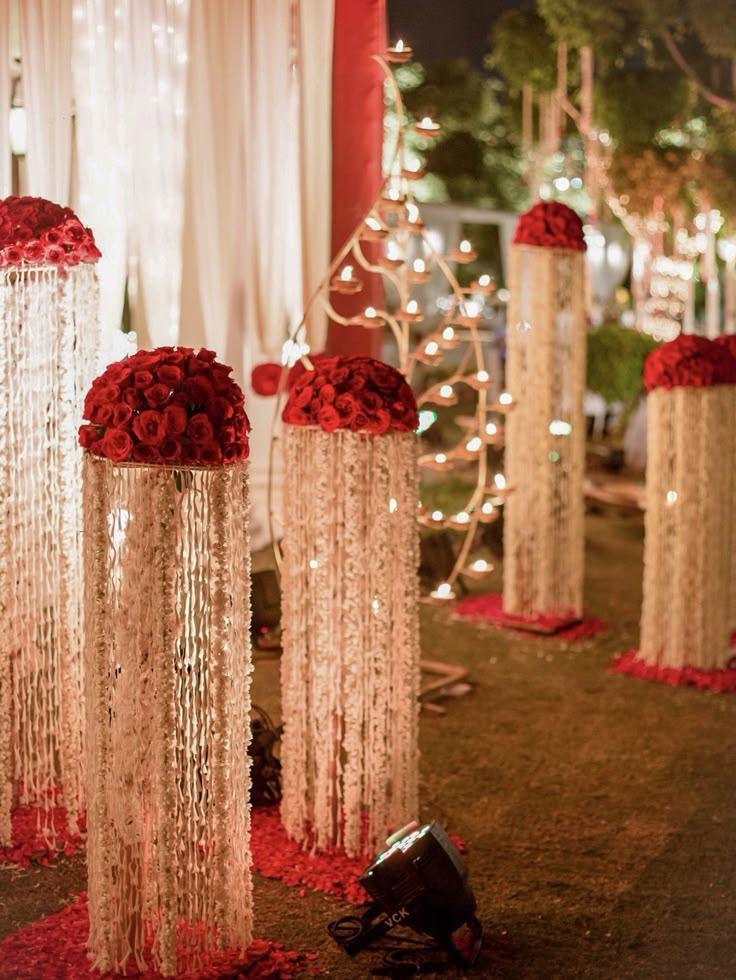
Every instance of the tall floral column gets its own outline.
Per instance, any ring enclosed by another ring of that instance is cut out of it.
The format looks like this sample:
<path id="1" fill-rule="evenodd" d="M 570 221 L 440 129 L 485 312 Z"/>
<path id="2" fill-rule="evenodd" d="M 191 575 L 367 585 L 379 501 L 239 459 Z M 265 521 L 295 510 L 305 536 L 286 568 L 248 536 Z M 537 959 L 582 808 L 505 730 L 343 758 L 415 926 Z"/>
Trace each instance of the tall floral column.
<path id="1" fill-rule="evenodd" d="M 379 840 L 417 814 L 417 737 L 419 688 L 417 474 L 416 404 L 411 390 L 399 371 L 367 357 L 323 358 L 295 379 L 284 412 L 284 512 L 282 605 L 283 822 L 291 838 L 321 848 L 340 844 L 352 855 L 372 851 Z"/>
<path id="2" fill-rule="evenodd" d="M 729 611 L 729 623 L 732 633 L 736 635 L 736 478 L 734 478 L 732 489 L 733 500 L 731 526 L 731 532 L 732 536 L 730 550 L 731 554 Z M 730 430 L 730 440 L 727 451 L 731 453 L 731 467 L 736 469 L 736 388 L 729 388 L 732 400 L 732 406 L 730 412 L 731 423 Z M 736 360 L 736 334 L 723 334 L 715 339 L 715 343 L 724 346 Z"/>
<path id="3" fill-rule="evenodd" d="M 615 670 L 677 684 L 736 690 L 736 670 L 725 670 L 730 657 L 730 585 L 733 514 L 734 465 L 732 436 L 736 387 L 736 360 L 726 347 L 697 335 L 682 335 L 651 353 L 645 363 L 644 382 L 648 392 L 648 422 L 644 572 L 640 648 L 618 659 Z"/>
<path id="4" fill-rule="evenodd" d="M 251 936 L 249 715 L 251 670 L 247 460 L 249 427 L 240 389 L 210 351 L 166 347 L 112 364 L 92 385 L 84 405 L 88 423 L 79 432 L 85 450 L 84 475 L 86 608 L 85 687 L 88 736 L 87 760 L 90 951 L 97 969 L 123 972 L 131 957 L 143 970 L 151 938 L 153 965 L 165 975 L 206 967 L 208 953 L 229 946 L 246 948 Z"/>
<path id="5" fill-rule="evenodd" d="M 584 299 L 584 241 L 581 220 L 570 208 L 558 203 L 538 203 L 520 219 L 510 248 L 506 386 L 516 403 L 506 422 L 505 476 L 511 491 L 504 510 L 504 613 L 525 617 L 580 617 L 583 603 L 584 513 L 583 489 L 585 438 L 583 406 L 586 350 Z"/>
<path id="6" fill-rule="evenodd" d="M 40 826 L 52 845 L 55 832 L 51 807 L 64 804 L 70 831 L 76 831 L 77 814 L 83 805 L 82 770 L 81 571 L 81 456 L 76 437 L 85 392 L 94 375 L 99 342 L 97 279 L 93 264 L 99 256 L 91 232 L 83 227 L 72 211 L 42 199 L 10 197 L 0 202 L 0 846 L 11 843 L 11 809 L 15 803 L 38 807 Z"/>

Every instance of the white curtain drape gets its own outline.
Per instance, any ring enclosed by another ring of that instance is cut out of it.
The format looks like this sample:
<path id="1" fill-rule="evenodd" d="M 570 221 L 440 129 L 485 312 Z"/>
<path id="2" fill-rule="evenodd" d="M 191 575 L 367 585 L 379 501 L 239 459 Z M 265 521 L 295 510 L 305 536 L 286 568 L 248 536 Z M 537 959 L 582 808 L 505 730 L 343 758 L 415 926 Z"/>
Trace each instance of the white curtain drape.
<path id="1" fill-rule="evenodd" d="M 130 0 L 120 5 L 129 31 L 129 60 L 126 90 L 127 137 L 132 165 L 129 184 L 128 221 L 131 254 L 137 259 L 136 268 L 151 342 L 155 345 L 176 344 L 179 336 L 186 127 L 189 0 Z"/>
<path id="2" fill-rule="evenodd" d="M 189 169 L 189 196 L 194 236 L 195 273 L 204 327 L 204 341 L 224 359 L 228 356 L 228 336 L 237 326 L 232 319 L 237 288 L 238 254 L 235 243 L 244 226 L 242 209 L 243 155 L 242 123 L 248 56 L 242 45 L 246 7 L 227 0 L 191 0 L 191 37 L 188 139 Z"/>
<path id="3" fill-rule="evenodd" d="M 334 18 L 334 0 L 305 0 L 299 7 L 299 44 L 300 140 L 301 246 L 304 305 L 324 275 L 331 258 L 331 207 L 332 185 L 331 161 L 332 87 L 332 53 Z M 307 340 L 313 351 L 322 351 L 325 345 L 327 326 L 326 316 L 317 303 L 307 319 Z"/>
<path id="4" fill-rule="evenodd" d="M 10 49 L 10 5 L 6 3 L 0 3 L 0 52 L 4 53 L 0 65 L 0 105 L 9 107 L 11 102 L 11 79 L 9 53 Z M 6 198 L 12 192 L 11 171 L 11 157 L 8 125 L 0 125 L 0 198 Z"/>
<path id="5" fill-rule="evenodd" d="M 99 262 L 101 338 L 100 369 L 120 354 L 119 335 L 123 309 L 128 257 L 125 189 L 131 162 L 126 155 L 126 138 L 124 94 L 128 83 L 126 72 L 129 56 L 129 42 L 119 0 L 75 0 L 73 15 L 73 75 L 76 113 L 77 191 L 75 207 L 82 221 L 92 228 L 102 256 Z"/>
<path id="6" fill-rule="evenodd" d="M 19 0 L 21 47 L 24 98 L 27 122 L 27 192 L 33 196 L 41 196 L 63 205 L 69 204 L 71 191 L 72 89 L 72 0 Z"/>

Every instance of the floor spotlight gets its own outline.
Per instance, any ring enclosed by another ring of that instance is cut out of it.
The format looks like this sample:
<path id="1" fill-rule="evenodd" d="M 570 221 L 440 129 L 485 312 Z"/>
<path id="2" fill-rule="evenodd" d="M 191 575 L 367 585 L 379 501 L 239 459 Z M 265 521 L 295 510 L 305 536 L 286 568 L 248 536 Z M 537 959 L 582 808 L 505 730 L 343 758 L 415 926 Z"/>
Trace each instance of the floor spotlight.
<path id="1" fill-rule="evenodd" d="M 351 956 L 366 948 L 397 927 L 406 927 L 435 940 L 436 945 L 427 951 L 442 950 L 450 961 L 468 967 L 477 959 L 482 939 L 482 927 L 475 914 L 476 902 L 468 881 L 467 868 L 459 852 L 442 827 L 435 822 L 421 826 L 412 823 L 387 841 L 387 847 L 360 876 L 361 883 L 373 901 L 362 917 L 348 917 L 331 924 L 329 931 Z M 463 926 L 467 926 L 470 936 L 468 948 L 462 951 L 455 944 L 453 936 Z"/>

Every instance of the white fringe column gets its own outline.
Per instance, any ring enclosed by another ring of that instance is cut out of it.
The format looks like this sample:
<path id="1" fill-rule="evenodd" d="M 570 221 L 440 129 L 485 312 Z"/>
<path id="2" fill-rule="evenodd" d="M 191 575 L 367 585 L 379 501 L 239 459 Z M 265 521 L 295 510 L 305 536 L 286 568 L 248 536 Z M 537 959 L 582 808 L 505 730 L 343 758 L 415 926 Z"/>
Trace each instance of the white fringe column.
<path id="1" fill-rule="evenodd" d="M 86 453 L 84 474 L 86 603 L 90 625 L 86 645 L 86 699 L 88 742 L 90 948 L 96 969 L 122 971 L 131 956 L 143 970 L 145 940 L 153 936 L 153 964 L 165 976 L 204 967 L 209 952 L 227 947 L 247 947 L 251 938 L 249 711 L 250 707 L 250 593 L 247 472 L 245 462 L 200 469 L 118 464 Z"/>
<path id="2" fill-rule="evenodd" d="M 584 295 L 584 253 L 580 250 L 513 243 L 509 253 L 506 385 L 516 404 L 505 420 L 505 477 L 511 492 L 504 505 L 504 612 L 531 618 L 539 615 L 579 617 L 583 612 L 584 516 L 583 484 L 585 448 L 585 431 L 583 407 L 586 358 Z"/>
<path id="3" fill-rule="evenodd" d="M 319 427 L 287 424 L 284 428 L 284 517 L 282 595 L 283 653 L 282 657 L 283 775 L 282 821 L 291 838 L 320 849 L 339 844 L 351 855 L 372 852 L 388 833 L 417 816 L 419 681 L 417 475 L 417 440 L 413 432 L 322 431 Z"/>
<path id="4" fill-rule="evenodd" d="M 99 342 L 97 277 L 92 265 L 64 266 L 64 249 L 53 246 L 50 253 L 58 264 L 31 263 L 19 258 L 18 264 L 0 268 L 0 846 L 11 843 L 11 809 L 16 803 L 38 807 L 41 824 L 51 840 L 55 834 L 49 808 L 57 804 L 66 807 L 69 831 L 77 831 L 77 817 L 84 804 L 82 771 L 83 725 L 82 696 L 82 526 L 81 453 L 77 439 L 85 392 L 94 376 Z M 45 255 L 37 239 L 32 254 Z M 7 203 L 1 202 L 0 219 Z M 20 258 L 24 249 L 14 248 Z"/>
<path id="5" fill-rule="evenodd" d="M 730 590 L 734 479 L 734 459 L 731 451 L 736 387 L 727 383 L 704 387 L 655 388 L 648 394 L 648 425 L 643 599 L 639 659 L 647 664 L 673 668 L 694 667 L 706 670 L 722 668 L 729 660 L 729 635 L 731 628 Z"/>

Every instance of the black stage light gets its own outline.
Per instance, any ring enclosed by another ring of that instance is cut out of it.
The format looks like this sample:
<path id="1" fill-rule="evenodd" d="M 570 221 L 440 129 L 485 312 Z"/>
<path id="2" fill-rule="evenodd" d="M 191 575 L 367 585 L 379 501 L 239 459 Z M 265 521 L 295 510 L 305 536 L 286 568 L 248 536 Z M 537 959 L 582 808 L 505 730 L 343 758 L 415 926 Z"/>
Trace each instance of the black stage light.
<path id="1" fill-rule="evenodd" d="M 360 882 L 374 901 L 361 919 L 347 917 L 344 928 L 332 929 L 332 933 L 350 955 L 354 955 L 396 927 L 408 927 L 433 939 L 452 961 L 468 966 L 476 960 L 482 940 L 482 927 L 475 915 L 476 901 L 468 881 L 467 868 L 458 850 L 442 827 L 435 822 L 420 827 L 413 823 L 389 839 L 387 849 L 381 853 L 360 877 Z M 470 951 L 464 954 L 453 943 L 453 934 L 464 925 L 471 931 Z"/>

